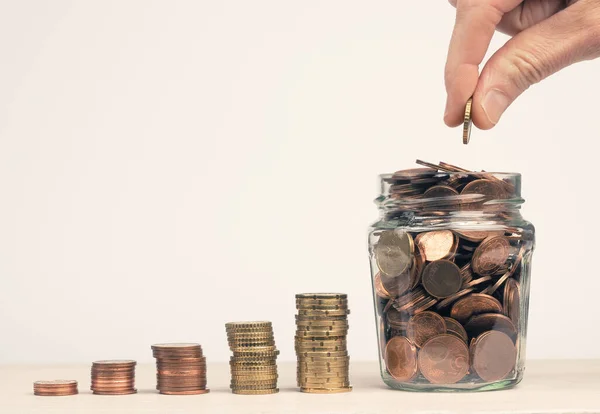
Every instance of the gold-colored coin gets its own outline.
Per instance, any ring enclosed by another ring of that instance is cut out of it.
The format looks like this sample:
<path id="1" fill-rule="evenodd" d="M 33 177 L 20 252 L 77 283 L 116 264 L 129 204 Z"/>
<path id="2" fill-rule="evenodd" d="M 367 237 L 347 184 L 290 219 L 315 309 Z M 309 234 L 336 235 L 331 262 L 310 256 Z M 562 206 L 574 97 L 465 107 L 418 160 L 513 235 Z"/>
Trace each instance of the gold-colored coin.
<path id="1" fill-rule="evenodd" d="M 337 388 L 308 388 L 302 387 L 300 390 L 301 392 L 306 393 L 325 394 L 340 393 L 351 392 L 352 390 L 352 386 L 347 386 L 349 387 Z"/>
<path id="2" fill-rule="evenodd" d="M 234 389 L 233 388 L 232 393 L 236 394 L 245 395 L 256 395 L 271 394 L 278 393 L 280 389 L 276 388 L 271 388 L 273 389 L 257 390 L 250 390 Z"/>
<path id="3" fill-rule="evenodd" d="M 471 130 L 472 126 L 472 104 L 474 98 L 470 97 L 466 104 L 464 117 L 463 124 L 463 144 L 467 145 L 470 141 Z"/>
<path id="4" fill-rule="evenodd" d="M 348 327 L 348 321 L 346 318 L 339 320 L 318 320 L 300 321 L 296 321 L 296 326 L 305 329 L 310 329 L 310 327 L 316 327 L 314 328 L 321 327 Z"/>
<path id="5" fill-rule="evenodd" d="M 296 299 L 347 299 L 347 294 L 335 293 L 303 293 L 301 294 L 297 294 L 295 295 Z"/>

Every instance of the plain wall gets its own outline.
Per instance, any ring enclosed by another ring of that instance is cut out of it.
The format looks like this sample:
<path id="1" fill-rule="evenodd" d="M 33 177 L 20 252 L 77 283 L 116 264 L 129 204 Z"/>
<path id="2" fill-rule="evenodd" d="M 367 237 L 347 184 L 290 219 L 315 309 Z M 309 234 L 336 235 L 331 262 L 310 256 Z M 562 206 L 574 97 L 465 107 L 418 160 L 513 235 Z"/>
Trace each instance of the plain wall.
<path id="1" fill-rule="evenodd" d="M 229 359 L 224 323 L 233 320 L 272 320 L 282 360 L 293 360 L 295 293 L 310 291 L 346 292 L 351 305 L 349 347 L 352 360 L 376 359 L 376 341 L 367 251 L 366 229 L 376 218 L 377 174 L 413 167 L 416 158 L 493 171 L 517 171 L 523 173 L 524 216 L 536 225 L 538 240 L 534 256 L 528 358 L 600 357 L 598 295 L 600 290 L 597 210 L 600 61 L 578 64 L 530 89 L 507 111 L 498 127 L 488 132 L 474 130 L 470 146 L 462 145 L 460 129 L 448 129 L 442 122 L 445 98 L 443 71 L 455 10 L 445 1 L 284 1 L 280 0 L 226 1 L 79 1 L 3 0 L 0 11 L 0 363 L 90 362 L 102 358 L 129 358 L 151 362 L 151 343 L 170 341 L 199 341 L 211 361 Z M 507 38 L 497 34 L 491 49 L 499 47 Z"/>

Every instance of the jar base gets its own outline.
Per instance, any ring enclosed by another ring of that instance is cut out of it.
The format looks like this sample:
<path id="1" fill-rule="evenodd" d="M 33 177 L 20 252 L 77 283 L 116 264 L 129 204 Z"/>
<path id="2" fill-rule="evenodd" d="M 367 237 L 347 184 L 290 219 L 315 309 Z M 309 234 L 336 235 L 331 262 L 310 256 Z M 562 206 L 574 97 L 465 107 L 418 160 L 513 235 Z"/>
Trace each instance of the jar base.
<path id="1" fill-rule="evenodd" d="M 512 388 L 521 382 L 523 375 L 521 373 L 515 377 L 498 381 L 477 383 L 473 382 L 461 382 L 453 384 L 437 384 L 413 382 L 399 382 L 387 374 L 382 374 L 382 379 L 387 386 L 395 390 L 403 391 L 418 392 L 479 392 L 503 390 Z"/>

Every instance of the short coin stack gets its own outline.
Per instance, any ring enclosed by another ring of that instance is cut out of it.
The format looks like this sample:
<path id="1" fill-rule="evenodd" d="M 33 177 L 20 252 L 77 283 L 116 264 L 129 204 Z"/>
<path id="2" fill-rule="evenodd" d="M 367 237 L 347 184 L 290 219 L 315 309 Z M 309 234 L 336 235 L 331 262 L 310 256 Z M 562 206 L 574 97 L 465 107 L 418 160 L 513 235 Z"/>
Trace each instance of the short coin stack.
<path id="1" fill-rule="evenodd" d="M 157 359 L 157 389 L 161 394 L 174 395 L 191 395 L 208 393 L 206 374 L 206 359 L 203 354 L 201 345 L 194 343 L 169 343 L 152 345 L 153 356 Z"/>
<path id="2" fill-rule="evenodd" d="M 123 395 L 136 393 L 135 384 L 135 371 L 136 361 L 130 360 L 102 360 L 93 362 L 91 370 L 91 389 L 94 394 L 103 395 Z"/>
<path id="3" fill-rule="evenodd" d="M 347 339 L 348 325 L 347 316 L 350 312 L 348 308 L 347 295 L 330 293 L 312 294 L 296 294 L 296 306 L 298 310 L 296 317 L 297 330 L 295 340 L 295 347 L 298 361 L 297 374 L 297 382 L 302 392 L 313 393 L 334 393 L 347 392 L 352 390 L 349 379 L 349 358 L 347 350 Z"/>
<path id="4" fill-rule="evenodd" d="M 230 386 L 234 394 L 255 395 L 278 393 L 277 382 L 278 377 L 276 359 L 279 352 L 275 346 L 273 331 L 271 322 L 262 322 L 232 322 L 226 324 L 226 328 L 229 346 L 233 354 L 230 361 L 231 373 L 231 382 Z"/>
<path id="5" fill-rule="evenodd" d="M 73 395 L 78 394 L 78 385 L 77 381 L 73 380 L 52 380 L 50 381 L 38 381 L 34 382 L 34 395 L 39 396 L 62 396 Z"/>

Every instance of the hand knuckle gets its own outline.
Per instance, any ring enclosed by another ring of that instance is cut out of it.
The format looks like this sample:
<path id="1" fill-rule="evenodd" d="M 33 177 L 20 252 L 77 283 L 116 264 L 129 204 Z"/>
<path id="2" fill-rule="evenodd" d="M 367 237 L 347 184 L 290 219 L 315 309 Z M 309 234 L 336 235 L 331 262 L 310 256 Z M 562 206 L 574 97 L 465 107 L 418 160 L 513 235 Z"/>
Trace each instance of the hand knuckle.
<path id="1" fill-rule="evenodd" d="M 545 78 L 545 72 L 541 58 L 535 53 L 524 50 L 516 50 L 511 61 L 512 77 L 517 84 L 517 87 L 521 90 L 526 90 L 529 86 L 539 82 Z"/>

